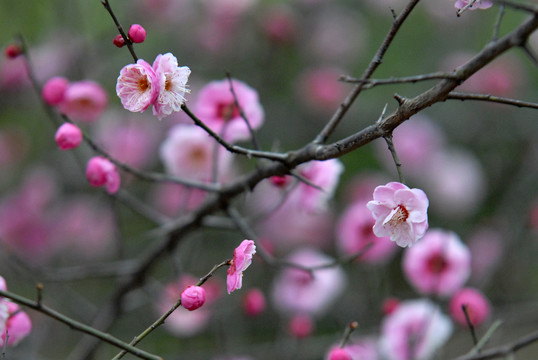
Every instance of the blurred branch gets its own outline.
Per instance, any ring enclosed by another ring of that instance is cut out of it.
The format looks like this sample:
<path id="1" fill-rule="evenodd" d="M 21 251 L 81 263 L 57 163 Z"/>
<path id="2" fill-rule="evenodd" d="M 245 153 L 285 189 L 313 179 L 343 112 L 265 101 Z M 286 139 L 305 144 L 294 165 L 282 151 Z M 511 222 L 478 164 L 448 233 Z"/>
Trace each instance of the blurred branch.
<path id="1" fill-rule="evenodd" d="M 431 80 L 448 79 L 455 79 L 454 74 L 445 72 L 433 72 L 435 73 L 423 74 L 414 76 L 402 77 L 393 77 L 386 79 L 361 79 L 343 75 L 340 77 L 340 81 L 351 83 L 356 83 L 363 84 L 363 89 L 369 89 L 381 85 L 398 84 L 413 83 Z"/>
<path id="2" fill-rule="evenodd" d="M 520 100 L 502 97 L 495 96 L 487 94 L 477 94 L 461 92 L 450 92 L 446 98 L 448 100 L 471 100 L 492 102 L 497 103 L 511 105 L 522 108 L 531 108 L 538 109 L 538 103 L 528 102 Z"/>

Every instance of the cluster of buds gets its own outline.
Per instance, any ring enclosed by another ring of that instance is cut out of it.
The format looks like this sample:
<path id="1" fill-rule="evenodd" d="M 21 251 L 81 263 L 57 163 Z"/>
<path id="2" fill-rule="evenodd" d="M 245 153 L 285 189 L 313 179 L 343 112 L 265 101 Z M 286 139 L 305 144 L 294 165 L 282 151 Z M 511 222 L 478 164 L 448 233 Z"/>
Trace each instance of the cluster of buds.
<path id="1" fill-rule="evenodd" d="M 147 34 L 145 29 L 141 25 L 137 24 L 134 24 L 130 26 L 127 36 L 129 41 L 133 43 L 142 43 L 145 39 Z M 125 45 L 125 39 L 120 33 L 114 37 L 113 42 L 114 45 L 120 48 Z"/>

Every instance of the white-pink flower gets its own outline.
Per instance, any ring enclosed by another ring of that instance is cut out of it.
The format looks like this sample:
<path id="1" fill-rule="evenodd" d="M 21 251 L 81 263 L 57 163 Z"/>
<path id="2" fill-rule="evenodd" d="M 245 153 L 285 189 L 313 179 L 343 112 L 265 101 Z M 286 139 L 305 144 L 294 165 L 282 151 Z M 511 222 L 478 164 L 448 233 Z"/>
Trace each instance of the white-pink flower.
<path id="1" fill-rule="evenodd" d="M 187 87 L 187 83 L 191 70 L 186 66 L 179 67 L 176 57 L 169 53 L 158 55 L 153 64 L 153 68 L 157 80 L 158 96 L 154 103 L 153 114 L 157 116 L 161 119 L 169 115 L 173 112 L 181 111 L 181 106 L 185 101 L 185 93 L 191 92 Z"/>
<path id="2" fill-rule="evenodd" d="M 493 5 L 493 1 L 489 0 L 476 0 L 469 8 L 470 10 L 479 9 L 486 9 L 492 6 Z M 470 4 L 472 0 L 457 0 L 454 5 L 457 9 L 461 9 L 464 8 Z"/>
<path id="3" fill-rule="evenodd" d="M 29 317 L 17 304 L 8 301 L 2 300 L 1 302 L 7 305 L 9 316 L 5 324 L 5 328 L 2 332 L 0 339 L 0 346 L 4 346 L 6 340 L 7 334 L 9 337 L 6 345 L 12 346 L 16 345 L 25 337 L 29 334 L 32 328 L 32 323 Z"/>
<path id="4" fill-rule="evenodd" d="M 440 296 L 449 296 L 462 287 L 469 277 L 471 266 L 471 254 L 468 248 L 455 233 L 438 229 L 433 229 L 428 231 L 421 241 L 413 247 L 406 250 L 403 259 L 402 264 L 404 272 L 408 280 L 420 293 L 427 294 L 434 294 Z"/>
<path id="5" fill-rule="evenodd" d="M 379 345 L 382 358 L 388 360 L 423 360 L 430 359 L 433 354 L 447 341 L 451 334 L 453 327 L 449 318 L 441 312 L 440 308 L 429 300 L 424 299 L 403 302 L 390 314 L 383 321 Z"/>
<path id="6" fill-rule="evenodd" d="M 97 187 L 105 186 L 108 192 L 112 194 L 118 191 L 120 184 L 120 176 L 116 167 L 111 161 L 101 156 L 97 156 L 90 159 L 87 165 L 86 172 L 86 176 L 91 185 Z"/>
<path id="7" fill-rule="evenodd" d="M 374 191 L 373 200 L 368 202 L 367 206 L 374 216 L 375 222 L 373 229 L 376 236 L 381 237 L 390 236 L 391 240 L 401 247 L 411 246 L 423 236 L 428 227 L 427 209 L 429 204 L 426 194 L 421 189 L 411 189 L 399 182 L 391 182 L 386 185 L 377 187 Z"/>
<path id="8" fill-rule="evenodd" d="M 254 241 L 250 240 L 243 240 L 241 244 L 234 250 L 234 255 L 227 272 L 227 290 L 229 294 L 235 290 L 242 288 L 242 281 L 243 273 L 250 265 L 252 261 L 252 258 L 256 251 L 256 247 Z"/>
<path id="9" fill-rule="evenodd" d="M 136 64 L 130 64 L 123 67 L 117 80 L 116 90 L 117 94 L 121 101 L 124 108 L 132 112 L 142 112 L 155 102 L 159 93 L 160 85 L 153 69 L 150 64 L 140 58 Z"/>
<path id="10" fill-rule="evenodd" d="M 206 125 L 229 141 L 245 140 L 250 138 L 250 132 L 247 125 L 235 103 L 235 99 L 231 90 L 229 81 L 227 79 L 219 81 L 214 81 L 209 83 L 200 90 L 195 107 L 194 112 Z M 258 93 L 252 88 L 243 82 L 233 79 L 232 84 L 239 105 L 242 111 L 249 122 L 252 129 L 257 129 L 262 125 L 264 118 L 264 112 L 258 98 Z"/>

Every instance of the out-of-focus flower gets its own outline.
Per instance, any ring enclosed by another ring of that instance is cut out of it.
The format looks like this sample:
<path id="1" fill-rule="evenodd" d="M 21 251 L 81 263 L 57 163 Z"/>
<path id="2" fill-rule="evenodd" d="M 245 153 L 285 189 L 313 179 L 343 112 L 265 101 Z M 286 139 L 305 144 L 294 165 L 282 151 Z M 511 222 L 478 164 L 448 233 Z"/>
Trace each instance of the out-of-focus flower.
<path id="1" fill-rule="evenodd" d="M 5 56 L 9 58 L 15 58 L 20 55 L 22 54 L 22 49 L 20 45 L 16 44 L 10 44 L 5 48 L 4 52 Z"/>
<path id="2" fill-rule="evenodd" d="M 494 274 L 495 269 L 499 264 L 504 252 L 504 247 L 502 235 L 497 231 L 492 228 L 480 228 L 472 233 L 468 239 L 467 243 L 471 253 L 471 281 L 476 284 L 482 282 L 485 278 L 490 277 Z"/>
<path id="3" fill-rule="evenodd" d="M 349 355 L 350 355 L 352 360 L 380 360 L 379 353 L 377 342 L 377 339 L 370 337 L 367 337 L 356 340 L 349 340 L 344 348 Z M 337 347 L 336 345 L 333 349 Z"/>
<path id="4" fill-rule="evenodd" d="M 429 204 L 426 194 L 421 189 L 411 189 L 399 182 L 391 182 L 386 185 L 377 187 L 374 191 L 373 200 L 368 202 L 367 206 L 374 216 L 375 222 L 373 229 L 376 236 L 383 237 L 387 236 L 398 245 L 402 247 L 412 246 L 415 243 L 424 235 L 428 227 L 427 209 Z"/>
<path id="5" fill-rule="evenodd" d="M 257 288 L 253 288 L 248 291 L 243 297 L 242 303 L 242 307 L 245 313 L 249 316 L 256 316 L 260 314 L 265 310 L 266 306 L 266 302 L 265 297 L 262 291 Z"/>
<path id="6" fill-rule="evenodd" d="M 120 184 L 120 178 L 119 173 L 115 165 L 109 160 L 101 156 L 97 156 L 90 159 L 87 165 L 86 172 L 86 176 L 91 185 L 97 187 L 105 186 L 107 190 L 110 194 L 113 194 L 119 190 Z"/>
<path id="7" fill-rule="evenodd" d="M 16 304 L 12 302 L 2 301 L 7 305 L 9 316 L 5 324 L 5 329 L 2 333 L 2 336 L 0 338 L 0 346 L 4 346 L 6 340 L 6 336 L 9 336 L 7 343 L 8 346 L 13 346 L 17 345 L 20 341 L 30 333 L 32 329 L 32 323 L 28 315 Z"/>
<path id="8" fill-rule="evenodd" d="M 72 149 L 78 147 L 81 142 L 83 137 L 82 132 L 76 125 L 69 123 L 63 123 L 57 130 L 55 136 L 55 140 L 58 146 L 62 150 L 67 150 Z"/>
<path id="9" fill-rule="evenodd" d="M 58 105 L 59 111 L 74 120 L 78 120 L 84 122 L 92 122 L 96 120 L 106 108 L 108 100 L 107 95 L 103 88 L 97 83 L 93 81 L 87 80 L 85 81 L 72 82 L 65 91 L 62 101 Z"/>
<path id="10" fill-rule="evenodd" d="M 265 36 L 272 42 L 278 44 L 287 44 L 293 42 L 295 39 L 297 32 L 295 20 L 291 8 L 282 4 L 271 6 L 270 8 L 263 18 L 262 29 Z"/>
<path id="11" fill-rule="evenodd" d="M 42 89 L 42 97 L 45 102 L 49 105 L 58 105 L 64 100 L 65 94 L 69 86 L 69 81 L 65 77 L 61 77 L 57 76 L 50 79 L 45 83 Z"/>
<path id="12" fill-rule="evenodd" d="M 194 188 L 192 188 L 173 183 L 160 183 L 155 186 L 149 197 L 159 211 L 171 217 L 176 216 L 182 212 L 192 210 L 202 203 L 207 196 L 207 192 Z"/>
<path id="13" fill-rule="evenodd" d="M 199 286 L 191 285 L 186 288 L 181 294 L 181 305 L 186 309 L 190 311 L 195 310 L 199 308 L 204 304 L 206 300 L 206 296 L 205 289 Z"/>
<path id="14" fill-rule="evenodd" d="M 177 112 L 181 110 L 181 106 L 185 101 L 185 94 L 190 92 L 187 87 L 187 83 L 191 70 L 186 66 L 179 67 L 176 57 L 169 53 L 158 55 L 153 64 L 153 69 L 158 83 L 158 95 L 154 103 L 153 114 L 161 119 L 169 115 L 173 112 Z"/>
<path id="15" fill-rule="evenodd" d="M 352 360 L 353 358 L 345 348 L 335 347 L 333 347 L 330 351 L 328 355 L 328 360 Z"/>
<path id="16" fill-rule="evenodd" d="M 493 5 L 493 1 L 489 0 L 477 0 L 470 6 L 468 5 L 470 4 L 472 0 L 456 0 L 455 5 L 454 3 L 455 8 L 460 9 L 464 8 L 468 6 L 470 7 L 467 8 L 471 10 L 478 9 L 486 9 L 492 6 Z"/>
<path id="17" fill-rule="evenodd" d="M 449 318 L 441 312 L 440 308 L 427 299 L 422 299 L 402 302 L 397 309 L 383 320 L 380 341 L 380 350 L 383 359 L 392 360 L 407 360 L 411 359 L 422 360 L 428 359 L 447 341 L 451 334 L 453 326 Z"/>
<path id="18" fill-rule="evenodd" d="M 146 31 L 141 25 L 137 24 L 132 24 L 129 29 L 128 34 L 129 39 L 134 43 L 142 43 L 145 39 L 147 34 Z"/>
<path id="19" fill-rule="evenodd" d="M 228 294 L 242 287 L 242 281 L 243 273 L 250 265 L 252 261 L 252 258 L 256 251 L 256 247 L 254 241 L 250 240 L 243 240 L 239 246 L 234 250 L 234 254 L 227 272 L 227 288 Z"/>
<path id="20" fill-rule="evenodd" d="M 332 67 L 319 67 L 317 68 L 309 69 L 301 74 L 298 81 L 299 85 L 297 91 L 301 101 L 309 108 L 316 112 L 320 112 L 323 114 L 331 114 L 337 106 L 343 101 L 347 93 L 348 85 L 337 80 L 345 72 L 340 69 Z"/>
<path id="21" fill-rule="evenodd" d="M 154 103 L 159 95 L 160 86 L 160 82 L 150 64 L 140 58 L 136 64 L 130 64 L 123 67 L 117 80 L 116 91 L 124 108 L 132 112 L 144 112 L 148 107 Z"/>
<path id="22" fill-rule="evenodd" d="M 388 315 L 395 311 L 399 305 L 400 304 L 400 300 L 396 298 L 392 297 L 389 297 L 384 300 L 382 304 L 382 310 L 383 314 Z"/>
<path id="23" fill-rule="evenodd" d="M 374 234 L 373 229 L 375 221 L 371 213 L 366 206 L 366 202 L 361 201 L 353 204 L 347 209 L 341 217 L 336 227 L 337 238 L 336 238 L 339 249 L 346 255 L 350 256 L 363 251 L 363 254 L 357 259 L 369 263 L 379 263 L 388 260 L 394 253 L 399 248 L 392 243 L 389 237 L 379 237 Z"/>
<path id="24" fill-rule="evenodd" d="M 344 289 L 346 280 L 345 274 L 340 266 L 313 270 L 311 273 L 307 271 L 295 268 L 286 268 L 276 277 L 272 289 L 272 300 L 276 310 L 286 313 L 301 313 L 313 315 L 319 315 L 325 312 L 332 303 L 340 296 Z M 330 263 L 332 259 L 316 250 L 309 248 L 303 248 L 294 252 L 287 259 L 288 262 L 308 267 L 312 267 Z"/>
<path id="25" fill-rule="evenodd" d="M 471 266 L 471 255 L 469 250 L 466 246 L 455 233 L 438 229 L 430 229 L 417 245 L 405 251 L 402 264 L 405 275 L 409 281 L 421 294 L 434 294 L 440 296 L 449 296 L 462 287 L 469 277 Z"/>
<path id="26" fill-rule="evenodd" d="M 293 337 L 298 338 L 305 338 L 311 335 L 314 330 L 315 326 L 314 322 L 311 316 L 307 314 L 295 314 L 289 321 L 288 326 L 288 330 Z"/>
<path id="27" fill-rule="evenodd" d="M 228 79 L 210 82 L 199 91 L 198 98 L 193 112 L 211 129 L 222 136 L 229 141 L 236 141 L 249 139 L 251 135 L 249 129 L 238 108 L 235 104 L 235 100 Z M 262 125 L 264 118 L 264 112 L 258 98 L 258 93 L 248 85 L 241 81 L 233 79 L 231 83 L 239 106 L 253 130 L 257 129 Z"/>
<path id="28" fill-rule="evenodd" d="M 491 306 L 487 298 L 479 290 L 472 288 L 463 288 L 453 295 L 449 304 L 449 311 L 451 316 L 454 321 L 462 326 L 466 327 L 468 326 L 465 314 L 462 307 L 465 306 L 466 311 L 470 321 L 473 326 L 478 326 L 485 322 L 489 316 L 491 311 Z"/>

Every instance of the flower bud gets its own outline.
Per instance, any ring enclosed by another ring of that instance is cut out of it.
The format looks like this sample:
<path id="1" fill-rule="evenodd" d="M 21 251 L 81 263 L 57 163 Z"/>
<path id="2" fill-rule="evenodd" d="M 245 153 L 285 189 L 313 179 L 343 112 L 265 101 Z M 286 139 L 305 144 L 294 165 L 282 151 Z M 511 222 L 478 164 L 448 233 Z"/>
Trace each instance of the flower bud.
<path id="1" fill-rule="evenodd" d="M 5 55 L 6 57 L 11 59 L 15 58 L 21 54 L 22 54 L 22 49 L 19 45 L 15 44 L 11 44 L 7 46 L 5 50 Z"/>
<path id="2" fill-rule="evenodd" d="M 107 191 L 112 194 L 118 191 L 120 184 L 120 177 L 115 165 L 110 161 L 104 157 L 96 156 L 89 160 L 86 170 L 86 176 L 91 185 L 97 187 L 106 186 Z"/>
<path id="3" fill-rule="evenodd" d="M 303 338 L 307 337 L 311 335 L 314 329 L 314 324 L 312 318 L 308 315 L 304 314 L 300 314 L 294 316 L 290 321 L 288 327 L 290 332 L 294 337 L 299 338 Z"/>
<path id="4" fill-rule="evenodd" d="M 352 358 L 348 351 L 342 348 L 335 348 L 330 351 L 328 358 L 328 360 L 352 360 Z"/>
<path id="5" fill-rule="evenodd" d="M 205 303 L 206 299 L 206 293 L 204 288 L 197 286 L 192 285 L 186 288 L 181 294 L 181 305 L 186 309 L 190 311 L 195 310 L 199 308 Z"/>
<path id="6" fill-rule="evenodd" d="M 265 310 L 266 306 L 265 296 L 261 290 L 257 289 L 252 289 L 247 292 L 243 298 L 243 302 L 242 303 L 244 312 L 249 316 L 256 316 L 260 314 Z"/>
<path id="7" fill-rule="evenodd" d="M 42 97 L 45 102 L 49 105 L 57 105 L 63 101 L 65 93 L 69 85 L 69 81 L 63 77 L 53 77 L 46 82 L 43 87 L 42 92 Z"/>
<path id="8" fill-rule="evenodd" d="M 81 143 L 83 137 L 82 132 L 76 125 L 69 123 L 65 123 L 59 127 L 55 135 L 55 140 L 61 151 L 62 150 L 67 150 L 75 148 Z"/>
<path id="9" fill-rule="evenodd" d="M 113 40 L 113 44 L 119 48 L 123 47 L 125 44 L 125 40 L 121 34 L 119 34 L 115 36 Z"/>
<path id="10" fill-rule="evenodd" d="M 141 43 L 145 40 L 146 36 L 146 31 L 141 25 L 137 24 L 132 24 L 134 25 L 131 25 L 129 30 L 128 33 L 129 39 L 134 43 Z"/>

